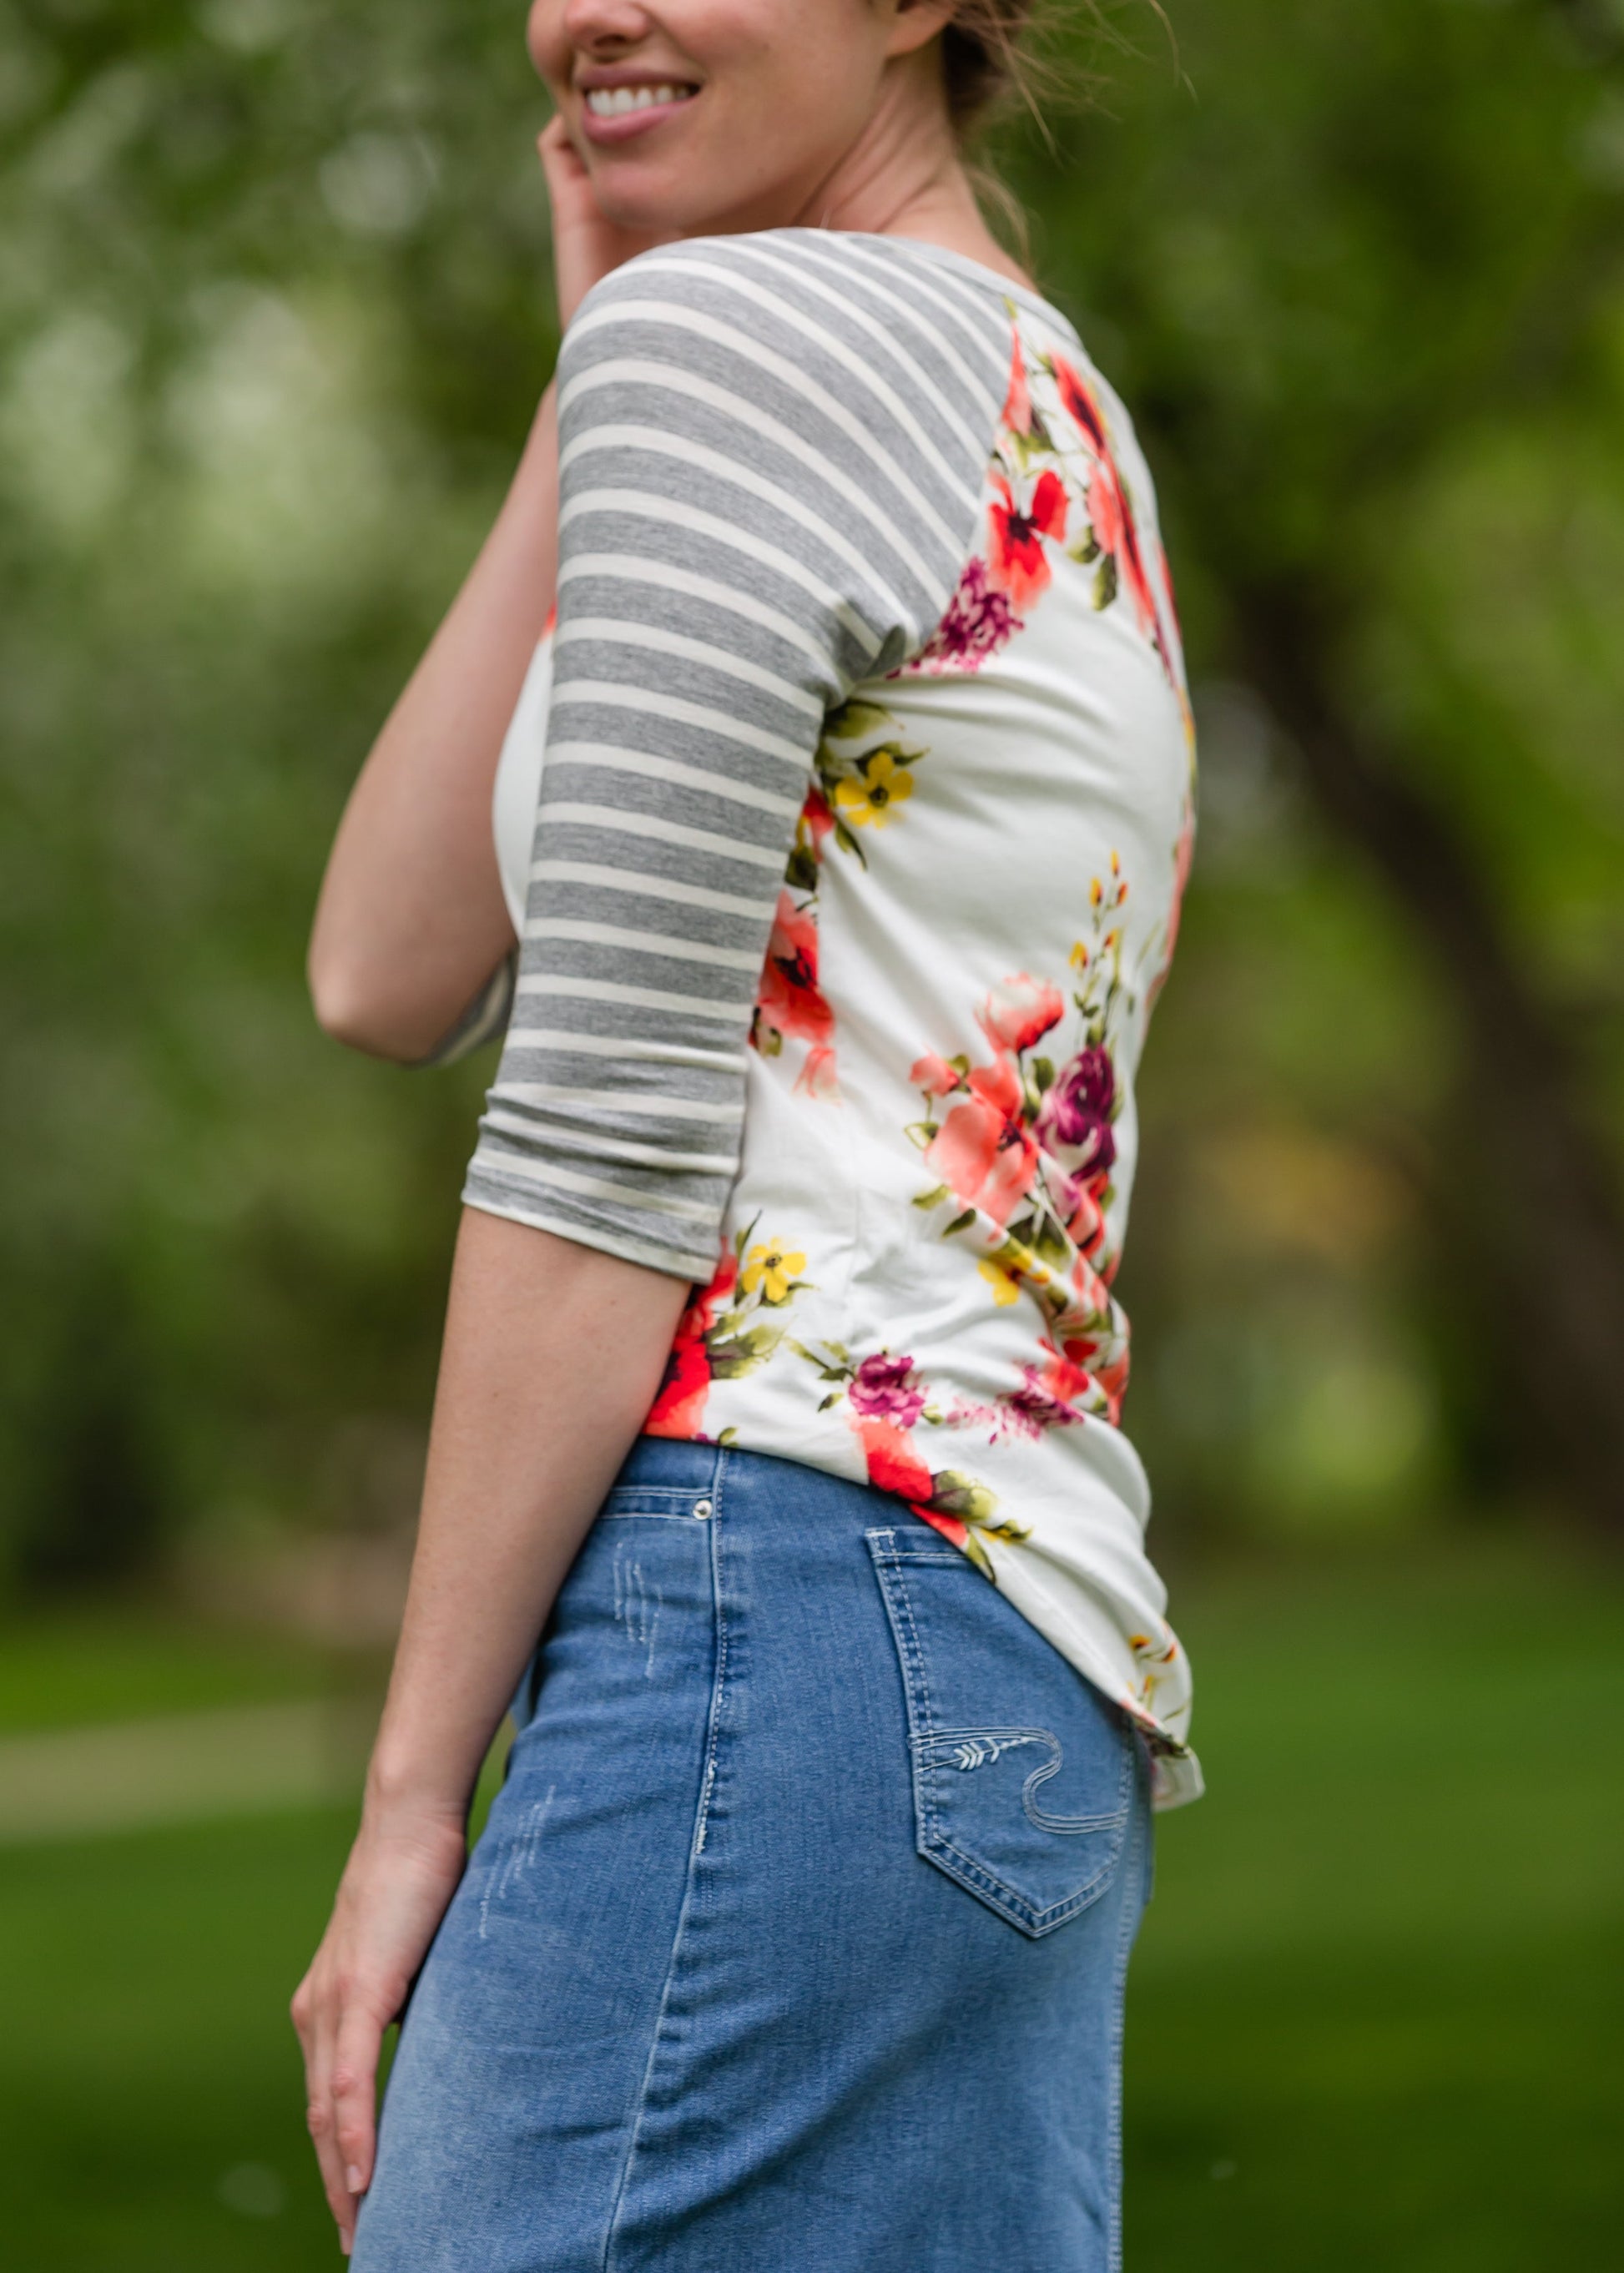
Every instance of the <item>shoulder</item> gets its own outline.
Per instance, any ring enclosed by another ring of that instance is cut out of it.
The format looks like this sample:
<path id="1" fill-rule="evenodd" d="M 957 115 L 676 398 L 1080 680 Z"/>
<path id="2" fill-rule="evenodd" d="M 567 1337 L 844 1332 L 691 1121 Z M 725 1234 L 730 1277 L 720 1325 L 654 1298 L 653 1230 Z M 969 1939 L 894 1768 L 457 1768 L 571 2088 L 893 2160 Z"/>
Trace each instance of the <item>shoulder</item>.
<path id="1" fill-rule="evenodd" d="M 786 229 L 687 240 L 644 252 L 601 280 L 583 301 L 565 338 L 566 362 L 593 360 L 635 339 L 636 351 L 663 363 L 703 368 L 721 358 L 741 360 L 771 375 L 794 369 L 871 410 L 891 391 L 899 401 L 923 398 L 980 430 L 996 417 L 1006 384 L 1011 334 L 1010 309 L 994 280 L 911 241 L 828 230 Z"/>

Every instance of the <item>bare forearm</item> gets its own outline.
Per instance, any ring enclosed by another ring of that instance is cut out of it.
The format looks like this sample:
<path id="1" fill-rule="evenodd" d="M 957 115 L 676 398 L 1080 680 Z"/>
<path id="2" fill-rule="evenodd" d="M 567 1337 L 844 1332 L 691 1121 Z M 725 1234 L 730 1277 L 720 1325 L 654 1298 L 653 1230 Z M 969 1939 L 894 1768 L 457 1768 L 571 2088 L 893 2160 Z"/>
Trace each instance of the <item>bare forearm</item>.
<path id="1" fill-rule="evenodd" d="M 337 1038 L 380 1054 L 410 1061 L 433 1048 L 513 943 L 492 843 L 491 803 L 496 761 L 528 666 L 552 604 L 556 574 L 557 462 L 556 424 L 551 389 L 545 397 L 504 506 L 464 584 L 381 731 L 350 795 L 327 866 L 311 941 L 310 978 L 319 1017 Z"/>
<path id="2" fill-rule="evenodd" d="M 464 1214 L 454 1273 L 417 1548 L 402 1636 L 369 1783 L 369 1807 L 387 1814 L 454 1813 L 464 1807 L 481 1759 L 568 1567 L 655 1395 L 687 1288 L 680 1280 L 471 1209 Z"/>

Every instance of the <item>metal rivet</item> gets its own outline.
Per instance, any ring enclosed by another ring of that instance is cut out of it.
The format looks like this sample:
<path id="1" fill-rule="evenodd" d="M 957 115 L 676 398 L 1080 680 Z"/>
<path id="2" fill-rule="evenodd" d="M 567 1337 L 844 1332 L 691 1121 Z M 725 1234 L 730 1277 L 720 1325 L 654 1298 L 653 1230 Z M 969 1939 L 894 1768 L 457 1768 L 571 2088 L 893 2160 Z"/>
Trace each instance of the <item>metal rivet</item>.
<path id="1" fill-rule="evenodd" d="M 709 1498 L 703 1498 L 695 1503 L 692 1513 L 696 1519 L 708 1519 L 713 1513 L 713 1504 Z"/>

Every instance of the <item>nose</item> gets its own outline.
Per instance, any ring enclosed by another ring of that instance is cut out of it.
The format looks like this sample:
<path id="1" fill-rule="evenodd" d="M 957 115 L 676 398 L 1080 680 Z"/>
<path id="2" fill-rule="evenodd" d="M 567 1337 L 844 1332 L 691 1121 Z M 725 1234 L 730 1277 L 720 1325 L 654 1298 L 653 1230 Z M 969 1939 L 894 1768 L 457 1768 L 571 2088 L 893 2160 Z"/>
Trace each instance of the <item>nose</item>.
<path id="1" fill-rule="evenodd" d="M 648 11 L 635 0 L 566 0 L 562 24 L 567 37 L 576 49 L 592 53 L 623 48 L 647 37 L 653 27 Z"/>

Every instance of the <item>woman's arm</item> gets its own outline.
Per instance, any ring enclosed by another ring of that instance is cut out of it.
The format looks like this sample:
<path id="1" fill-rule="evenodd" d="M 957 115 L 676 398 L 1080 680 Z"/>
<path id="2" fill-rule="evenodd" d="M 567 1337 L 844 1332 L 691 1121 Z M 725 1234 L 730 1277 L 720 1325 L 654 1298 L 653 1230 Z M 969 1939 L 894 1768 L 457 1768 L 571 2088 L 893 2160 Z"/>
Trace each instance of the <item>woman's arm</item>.
<path id="1" fill-rule="evenodd" d="M 425 1056 L 453 1024 L 515 941 L 498 875 L 491 821 L 495 767 L 523 679 L 552 604 L 556 570 L 557 431 L 552 389 L 546 391 L 507 499 L 473 568 L 377 739 L 350 797 L 323 880 L 309 953 L 309 981 L 319 1022 L 335 1039 L 378 1055 L 410 1062 Z"/>
<path id="2" fill-rule="evenodd" d="M 492 799 L 497 760 L 528 666 L 553 604 L 557 566 L 558 461 L 553 390 L 542 401 L 510 491 L 470 575 L 375 743 L 348 802 L 323 881 L 309 954 L 309 979 L 319 1023 L 339 1041 L 405 1063 L 423 1060 L 451 1030 L 515 942 L 500 883 L 492 838 Z M 614 228 L 598 213 L 580 161 L 556 118 L 540 136 L 539 151 L 549 191 L 560 321 L 566 327 L 591 285 L 654 241 Z"/>
<path id="3" fill-rule="evenodd" d="M 309 2117 L 327 2194 L 347 2251 L 373 2161 L 376 2069 L 382 2034 L 400 2008 L 464 1865 L 466 1813 L 478 1767 L 564 1576 L 653 1399 L 688 1288 L 684 1281 L 526 1227 L 468 1210 L 459 1236 L 433 1420 L 421 1524 L 401 1644 L 366 1786 L 362 1821 L 328 1929 L 292 2007 L 306 2062 Z"/>

